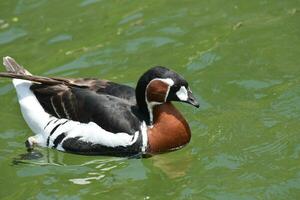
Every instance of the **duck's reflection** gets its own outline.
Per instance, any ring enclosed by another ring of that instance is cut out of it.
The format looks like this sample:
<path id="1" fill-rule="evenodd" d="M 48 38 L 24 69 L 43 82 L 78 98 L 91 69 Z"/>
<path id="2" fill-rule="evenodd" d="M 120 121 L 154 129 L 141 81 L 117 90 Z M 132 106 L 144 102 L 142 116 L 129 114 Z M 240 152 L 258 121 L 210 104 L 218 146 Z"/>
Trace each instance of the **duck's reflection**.
<path id="1" fill-rule="evenodd" d="M 69 181 L 73 183 L 82 185 L 87 184 L 101 180 L 103 185 L 115 183 L 121 184 L 131 180 L 139 181 L 142 180 L 149 180 L 158 175 L 166 178 L 173 179 L 185 176 L 191 165 L 192 157 L 186 152 L 179 151 L 178 153 L 170 153 L 152 156 L 148 158 L 138 159 L 140 156 L 132 158 L 107 157 L 103 156 L 84 156 L 65 153 L 50 149 L 39 148 L 20 155 L 11 162 L 15 165 L 26 165 L 64 167 L 63 172 L 70 175 Z M 72 173 L 74 169 L 78 169 L 76 173 Z"/>
<path id="2" fill-rule="evenodd" d="M 189 169 L 191 165 L 192 157 L 188 156 L 189 155 L 184 155 L 184 157 L 182 157 L 175 155 L 177 153 L 167 153 L 169 154 L 164 154 L 156 156 L 154 156 L 150 159 L 153 161 L 153 166 L 160 169 L 167 177 L 172 179 L 182 177 L 186 175 L 187 174 L 187 170 Z M 181 156 L 183 155 L 181 154 L 180 154 Z"/>

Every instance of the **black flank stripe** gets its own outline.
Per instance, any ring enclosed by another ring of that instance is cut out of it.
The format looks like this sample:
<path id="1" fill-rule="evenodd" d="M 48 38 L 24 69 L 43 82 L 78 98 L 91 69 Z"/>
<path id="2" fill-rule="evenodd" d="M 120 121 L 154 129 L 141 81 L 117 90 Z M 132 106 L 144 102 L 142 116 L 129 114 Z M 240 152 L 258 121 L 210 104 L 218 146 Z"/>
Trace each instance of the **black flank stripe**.
<path id="1" fill-rule="evenodd" d="M 64 121 L 66 122 L 61 123 L 61 125 L 62 125 L 66 124 L 69 120 Z"/>
<path id="2" fill-rule="evenodd" d="M 66 137 L 66 134 L 65 133 L 61 133 L 61 134 L 57 136 L 53 143 L 54 143 L 53 149 L 54 147 L 55 149 L 58 145 L 59 144 L 60 144 L 62 140 Z"/>
<path id="3" fill-rule="evenodd" d="M 52 135 L 61 124 L 59 124 L 55 126 L 50 133 L 47 139 L 47 146 L 49 146 L 49 143 L 51 135 Z"/>
<path id="4" fill-rule="evenodd" d="M 44 128 L 44 131 L 50 123 L 56 119 L 53 119 L 49 121 Z"/>
<path id="5" fill-rule="evenodd" d="M 55 125 L 56 122 L 60 120 L 61 119 L 58 119 L 53 122 Z"/>

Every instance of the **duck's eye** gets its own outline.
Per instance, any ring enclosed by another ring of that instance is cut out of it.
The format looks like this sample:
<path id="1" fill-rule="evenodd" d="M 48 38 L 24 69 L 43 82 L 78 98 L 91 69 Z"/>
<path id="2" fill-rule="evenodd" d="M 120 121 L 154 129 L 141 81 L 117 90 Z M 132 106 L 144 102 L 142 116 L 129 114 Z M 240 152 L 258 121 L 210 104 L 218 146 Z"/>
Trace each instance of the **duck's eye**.
<path id="1" fill-rule="evenodd" d="M 178 91 L 180 89 L 180 85 L 176 85 L 176 84 L 171 87 L 176 91 Z"/>

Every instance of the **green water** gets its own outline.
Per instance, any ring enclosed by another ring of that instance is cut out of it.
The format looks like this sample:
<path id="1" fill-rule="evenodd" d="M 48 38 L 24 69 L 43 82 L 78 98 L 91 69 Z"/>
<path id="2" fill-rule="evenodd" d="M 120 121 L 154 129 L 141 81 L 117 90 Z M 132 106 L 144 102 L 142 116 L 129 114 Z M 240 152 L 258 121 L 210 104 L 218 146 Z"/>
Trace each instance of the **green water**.
<path id="1" fill-rule="evenodd" d="M 20 154 L 25 154 L 24 142 L 32 133 L 21 117 L 15 93 L 9 80 L 0 79 L 0 200 L 21 199 L 141 199 L 186 199 L 249 200 L 300 199 L 300 17 L 300 2 L 289 0 L 234 1 L 220 0 L 208 1 L 168 0 L 139 1 L 103 0 L 0 0 L 0 56 L 11 55 L 35 74 L 54 76 L 81 77 L 99 77 L 134 86 L 140 75 L 151 66 L 160 65 L 168 66 L 184 76 L 189 82 L 202 107 L 197 110 L 188 105 L 176 104 L 189 122 L 192 130 L 192 139 L 189 145 L 178 151 L 156 156 L 146 159 L 128 159 L 108 157 L 91 157 L 68 154 L 49 149 L 38 149 L 44 156 L 39 159 L 15 163 Z"/>

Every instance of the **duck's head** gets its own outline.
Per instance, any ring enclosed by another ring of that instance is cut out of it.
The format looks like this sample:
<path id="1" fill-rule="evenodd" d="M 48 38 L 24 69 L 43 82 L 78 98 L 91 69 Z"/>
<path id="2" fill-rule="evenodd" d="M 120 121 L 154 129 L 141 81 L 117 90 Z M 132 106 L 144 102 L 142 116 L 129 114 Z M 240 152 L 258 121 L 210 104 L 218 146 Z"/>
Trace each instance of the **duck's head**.
<path id="1" fill-rule="evenodd" d="M 181 76 L 175 72 L 167 68 L 158 66 L 160 67 L 154 67 L 145 72 L 140 78 L 137 84 L 136 91 L 136 99 L 140 110 L 148 114 L 150 123 L 152 120 L 150 115 L 151 109 L 156 105 L 162 104 L 166 102 L 175 101 L 187 103 L 192 105 L 198 108 L 199 104 L 193 95 L 188 85 L 188 82 Z"/>

